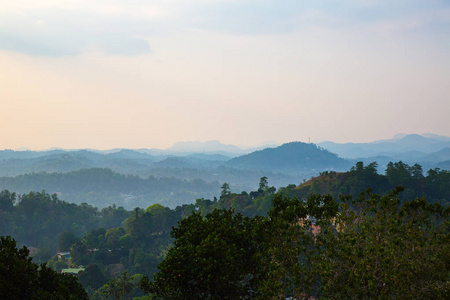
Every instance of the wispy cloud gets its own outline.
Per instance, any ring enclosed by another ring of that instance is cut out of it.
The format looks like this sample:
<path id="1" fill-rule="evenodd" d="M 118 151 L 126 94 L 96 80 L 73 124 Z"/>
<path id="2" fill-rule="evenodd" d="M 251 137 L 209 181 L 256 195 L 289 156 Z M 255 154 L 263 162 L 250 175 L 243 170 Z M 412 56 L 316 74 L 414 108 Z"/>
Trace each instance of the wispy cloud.
<path id="1" fill-rule="evenodd" d="M 57 5 L 54 7 L 46 6 L 45 0 L 41 6 L 26 5 L 23 3 L 17 7 L 9 6 L 0 6 L 0 48 L 8 51 L 19 52 L 35 55 L 41 55 L 58 56 L 80 54 L 87 49 L 92 49 L 109 54 L 130 55 L 150 53 L 150 48 L 145 37 L 151 34 L 158 14 L 156 10 L 150 7 L 146 7 L 141 10 L 123 9 L 119 6 L 104 5 L 88 7 L 80 5 L 62 7 Z"/>
<path id="2" fill-rule="evenodd" d="M 441 9 L 437 10 L 434 10 L 419 12 L 404 16 L 395 18 L 379 20 L 370 24 L 369 29 L 377 33 L 388 34 L 408 33 L 415 32 L 433 31 L 437 33 L 444 31 L 450 32 L 450 9 Z"/>
<path id="3" fill-rule="evenodd" d="M 380 1 L 364 0 L 339 1 L 335 0 L 319 0 L 306 2 L 295 0 L 164 0 L 149 1 L 133 0 L 70 0 L 66 1 L 50 0 L 33 1 L 29 0 L 4 0 L 0 5 L 0 49 L 36 55 L 75 55 L 93 49 L 107 54 L 130 55 L 150 53 L 149 37 L 192 28 L 241 35 L 282 34 L 311 27 L 323 27 L 331 29 L 348 28 L 368 28 L 376 31 L 395 32 L 442 28 L 449 26 L 449 2 L 442 0 L 421 1 L 417 0 Z"/>

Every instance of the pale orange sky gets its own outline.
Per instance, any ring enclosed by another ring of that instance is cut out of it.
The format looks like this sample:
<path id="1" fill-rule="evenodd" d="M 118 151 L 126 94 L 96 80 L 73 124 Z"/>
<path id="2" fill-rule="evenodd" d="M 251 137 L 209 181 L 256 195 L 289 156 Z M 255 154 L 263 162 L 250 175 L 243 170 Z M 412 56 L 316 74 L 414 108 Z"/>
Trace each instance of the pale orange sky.
<path id="1" fill-rule="evenodd" d="M 140 1 L 57 1 L 7 1 L 0 5 L 0 149 L 26 147 L 33 149 L 44 149 L 52 147 L 75 148 L 166 148 L 178 141 L 197 141 L 218 140 L 224 143 L 243 145 L 256 145 L 270 140 L 279 142 L 331 140 L 339 142 L 363 142 L 389 138 L 398 133 L 432 133 L 450 136 L 450 40 L 450 5 L 444 1 L 399 1 L 395 4 L 389 1 L 351 1 L 347 4 L 339 4 L 335 1 L 318 1 L 307 6 L 294 1 L 200 1 L 155 1 L 145 5 Z"/>

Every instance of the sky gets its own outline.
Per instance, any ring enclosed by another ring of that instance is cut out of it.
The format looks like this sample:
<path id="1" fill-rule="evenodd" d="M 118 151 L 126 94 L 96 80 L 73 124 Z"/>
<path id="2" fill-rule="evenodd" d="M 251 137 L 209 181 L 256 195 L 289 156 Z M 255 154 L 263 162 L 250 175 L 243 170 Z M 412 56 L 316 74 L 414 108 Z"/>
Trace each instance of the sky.
<path id="1" fill-rule="evenodd" d="M 17 149 L 23 147 L 35 150 L 59 147 L 71 149 L 92 148 L 102 149 L 121 148 L 166 148 L 179 141 L 199 141 L 218 140 L 226 144 L 254 146 L 270 142 L 308 141 L 365 142 L 389 138 L 399 133 L 431 133 L 450 136 L 450 2 L 446 0 L 318 0 L 312 1 L 284 0 L 2 0 L 0 7 L 0 149 Z"/>

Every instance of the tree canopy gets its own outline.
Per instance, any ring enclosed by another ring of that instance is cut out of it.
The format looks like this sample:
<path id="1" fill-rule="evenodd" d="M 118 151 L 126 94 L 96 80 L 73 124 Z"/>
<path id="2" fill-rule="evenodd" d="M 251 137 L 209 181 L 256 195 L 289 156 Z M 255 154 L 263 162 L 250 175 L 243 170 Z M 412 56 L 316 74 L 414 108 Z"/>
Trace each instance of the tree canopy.
<path id="1" fill-rule="evenodd" d="M 149 282 L 147 277 L 140 283 L 144 290 L 152 292 L 165 299 L 199 299 L 203 298 L 224 299 L 236 299 L 251 295 L 256 291 L 256 284 L 262 268 L 257 258 L 258 254 L 257 232 L 259 218 L 248 218 L 229 210 L 215 210 L 203 217 L 198 213 L 194 213 L 187 218 L 180 221 L 177 227 L 173 229 L 171 236 L 175 238 L 174 247 L 170 248 L 164 260 L 158 267 L 161 271 L 154 276 L 153 282 Z"/>
<path id="2" fill-rule="evenodd" d="M 16 248 L 16 241 L 9 237 L 0 236 L 0 295 L 5 299 L 78 299 L 88 299 L 87 295 L 83 288 L 74 276 L 59 273 L 43 265 L 39 265 L 32 263 L 31 258 L 28 256 L 29 252 L 26 247 L 19 249 Z"/>
<path id="3" fill-rule="evenodd" d="M 197 213 L 179 222 L 172 232 L 174 244 L 158 267 L 160 271 L 154 277 L 152 281 L 145 277 L 140 283 L 143 290 L 163 299 L 236 298 L 283 299 L 291 297 L 296 299 L 323 298 L 337 299 L 346 298 L 362 299 L 391 297 L 398 298 L 443 299 L 450 294 L 449 274 L 450 264 L 449 209 L 445 209 L 439 204 L 430 204 L 424 198 L 401 202 L 398 197 L 402 189 L 398 188 L 385 196 L 374 194 L 369 190 L 355 199 L 350 196 L 342 196 L 339 202 L 331 196 L 311 195 L 306 201 L 276 195 L 267 217 L 245 217 L 228 209 L 214 211 L 204 217 Z"/>

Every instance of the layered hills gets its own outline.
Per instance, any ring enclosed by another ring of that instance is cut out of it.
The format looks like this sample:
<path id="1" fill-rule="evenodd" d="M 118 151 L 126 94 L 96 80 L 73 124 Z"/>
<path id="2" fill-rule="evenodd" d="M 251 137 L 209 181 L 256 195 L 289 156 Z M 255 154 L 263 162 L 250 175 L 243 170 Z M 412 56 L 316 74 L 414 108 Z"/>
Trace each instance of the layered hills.
<path id="1" fill-rule="evenodd" d="M 324 171 L 340 172 L 349 170 L 357 161 L 361 161 L 367 165 L 373 162 L 378 162 L 377 173 L 383 172 L 390 162 L 402 161 L 411 165 L 419 162 L 425 171 L 436 168 L 450 169 L 450 138 L 433 135 L 399 135 L 390 140 L 361 144 L 341 144 L 326 142 L 317 145 L 309 143 L 295 142 L 263 148 L 245 149 L 215 141 L 202 143 L 198 142 L 188 142 L 178 143 L 167 149 L 116 149 L 103 151 L 95 150 L 71 150 L 53 149 L 49 151 L 21 151 L 5 150 L 0 152 L 0 189 L 8 189 L 23 193 L 44 189 L 50 193 L 61 193 L 62 199 L 75 203 L 90 202 L 102 208 L 116 202 L 130 209 L 134 206 L 147 206 L 152 203 L 161 202 L 170 208 L 183 203 L 191 203 L 198 197 L 210 196 L 217 193 L 222 183 L 229 182 L 232 192 L 248 191 L 257 188 L 257 183 L 261 177 L 267 176 L 274 187 L 280 187 L 292 184 L 296 185 Z M 91 181 L 82 183 L 79 179 L 80 174 L 95 174 L 99 175 L 89 177 Z"/>

